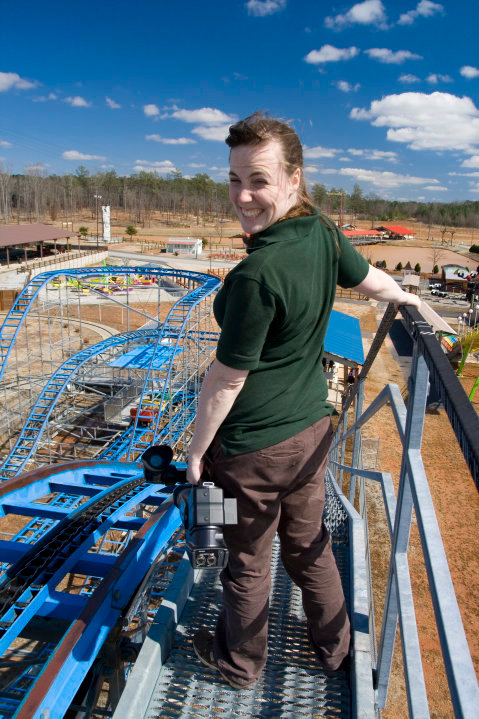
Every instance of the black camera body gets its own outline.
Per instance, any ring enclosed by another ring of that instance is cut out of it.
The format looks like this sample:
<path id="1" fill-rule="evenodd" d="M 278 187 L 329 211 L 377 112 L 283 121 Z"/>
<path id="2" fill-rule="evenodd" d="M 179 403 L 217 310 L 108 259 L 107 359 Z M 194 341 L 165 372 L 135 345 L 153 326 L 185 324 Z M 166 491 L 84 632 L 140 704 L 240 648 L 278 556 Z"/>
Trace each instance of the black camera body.
<path id="1" fill-rule="evenodd" d="M 221 527 L 227 524 L 237 524 L 237 504 L 235 498 L 225 498 L 223 489 L 206 480 L 200 485 L 191 485 L 186 482 L 186 469 L 179 468 L 172 464 L 173 453 L 169 445 L 153 445 L 140 457 L 144 468 L 145 479 L 150 482 L 170 486 L 175 485 L 173 492 L 173 501 L 178 508 L 185 531 L 186 550 L 192 566 L 199 569 L 222 569 L 228 564 L 228 551 L 225 544 Z"/>

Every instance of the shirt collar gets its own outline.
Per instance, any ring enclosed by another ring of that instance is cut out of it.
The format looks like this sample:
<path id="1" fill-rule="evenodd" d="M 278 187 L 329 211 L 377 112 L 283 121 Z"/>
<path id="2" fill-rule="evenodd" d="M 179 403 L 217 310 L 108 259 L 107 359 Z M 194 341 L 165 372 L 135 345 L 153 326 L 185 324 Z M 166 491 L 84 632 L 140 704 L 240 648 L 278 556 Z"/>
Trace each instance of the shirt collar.
<path id="1" fill-rule="evenodd" d="M 316 220 L 319 213 L 314 209 L 314 214 L 309 216 L 299 217 L 289 219 L 277 222 L 267 228 L 256 234 L 250 236 L 246 251 L 248 255 L 256 250 L 278 242 L 289 240 L 308 229 Z"/>

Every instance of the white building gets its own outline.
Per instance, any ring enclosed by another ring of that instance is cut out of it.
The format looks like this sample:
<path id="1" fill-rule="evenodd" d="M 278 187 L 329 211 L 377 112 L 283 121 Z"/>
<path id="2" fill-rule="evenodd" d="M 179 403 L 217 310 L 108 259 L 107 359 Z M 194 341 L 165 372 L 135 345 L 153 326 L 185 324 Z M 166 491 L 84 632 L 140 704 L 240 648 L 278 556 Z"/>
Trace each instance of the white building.
<path id="1" fill-rule="evenodd" d="M 202 240 L 197 238 L 169 238 L 167 242 L 167 252 L 173 252 L 184 254 L 193 254 L 194 256 L 198 256 L 202 254 Z"/>

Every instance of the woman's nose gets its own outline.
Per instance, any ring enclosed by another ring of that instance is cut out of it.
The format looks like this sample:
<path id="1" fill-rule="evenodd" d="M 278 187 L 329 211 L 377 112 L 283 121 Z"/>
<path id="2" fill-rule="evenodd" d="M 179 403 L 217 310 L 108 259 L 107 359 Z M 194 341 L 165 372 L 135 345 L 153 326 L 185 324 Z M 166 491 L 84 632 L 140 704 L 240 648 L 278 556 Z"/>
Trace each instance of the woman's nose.
<path id="1" fill-rule="evenodd" d="M 251 201 L 252 197 L 252 193 L 250 189 L 243 187 L 240 191 L 238 196 L 238 200 L 241 202 L 247 202 Z"/>

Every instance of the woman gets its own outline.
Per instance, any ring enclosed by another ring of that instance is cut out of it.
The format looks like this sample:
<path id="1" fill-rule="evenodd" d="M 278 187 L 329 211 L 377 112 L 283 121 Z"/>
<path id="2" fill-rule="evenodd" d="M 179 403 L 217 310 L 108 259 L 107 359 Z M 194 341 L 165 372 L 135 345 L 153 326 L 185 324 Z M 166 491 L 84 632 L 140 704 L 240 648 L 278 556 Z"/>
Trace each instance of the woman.
<path id="1" fill-rule="evenodd" d="M 233 688 L 249 688 L 257 681 L 266 662 L 271 548 L 276 531 L 280 536 L 282 561 L 293 581 L 301 587 L 310 641 L 324 670 L 337 670 L 349 653 L 350 631 L 340 579 L 333 556 L 328 532 L 321 520 L 324 506 L 324 478 L 332 432 L 322 360 L 323 344 L 337 284 L 383 301 L 420 306 L 418 298 L 403 291 L 389 276 L 366 263 L 333 224 L 317 213 L 307 192 L 303 174 L 302 145 L 292 127 L 279 121 L 257 113 L 231 126 L 226 141 L 230 148 L 230 197 L 245 232 L 250 236 L 247 257 L 229 273 L 214 303 L 214 312 L 221 329 L 216 358 L 203 384 L 188 462 L 188 480 L 193 484 L 199 483 L 206 460 L 212 480 L 238 499 L 238 525 L 223 528 L 230 555 L 228 567 L 222 572 L 223 606 L 214 637 L 203 629 L 193 638 L 194 649 L 203 663 L 217 670 Z"/>

